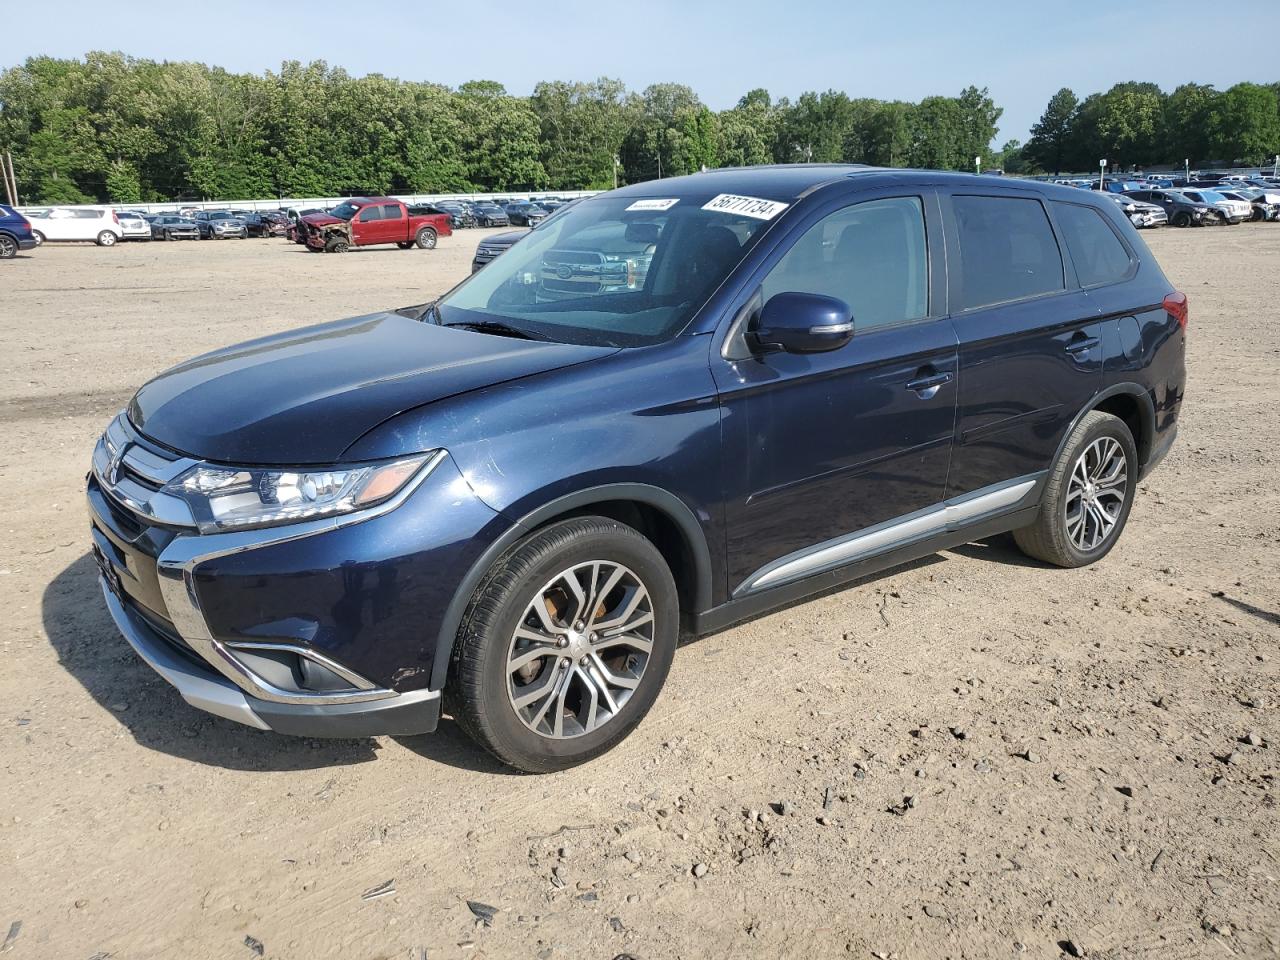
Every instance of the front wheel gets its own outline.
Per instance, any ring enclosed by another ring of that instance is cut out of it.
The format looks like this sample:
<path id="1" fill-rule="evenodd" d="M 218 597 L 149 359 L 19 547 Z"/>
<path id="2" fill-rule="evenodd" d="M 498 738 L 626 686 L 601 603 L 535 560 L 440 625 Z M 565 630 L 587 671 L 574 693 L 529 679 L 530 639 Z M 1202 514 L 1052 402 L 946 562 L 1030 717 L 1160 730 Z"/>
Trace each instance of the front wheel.
<path id="1" fill-rule="evenodd" d="M 1037 521 L 1013 532 L 1018 547 L 1029 556 L 1062 567 L 1081 567 L 1097 561 L 1112 549 L 1125 526 L 1135 493 L 1138 467 L 1136 447 L 1130 430 L 1122 420 L 1105 412 L 1091 411 L 1084 415 L 1069 437 L 1057 462 L 1049 473 Z"/>
<path id="2" fill-rule="evenodd" d="M 96 241 L 97 245 L 105 247 L 109 247 L 115 245 L 118 239 L 116 235 L 110 231 L 103 231 L 98 234 Z"/>
<path id="3" fill-rule="evenodd" d="M 1172 220 L 1172 224 L 1176 227 L 1183 228 L 1190 226 L 1192 221 L 1190 214 L 1184 211 L 1175 214 Z"/>
<path id="4" fill-rule="evenodd" d="M 437 241 L 437 236 L 436 231 L 430 228 L 424 227 L 417 232 L 414 242 L 419 249 L 431 249 L 435 248 Z"/>
<path id="5" fill-rule="evenodd" d="M 325 251 L 332 253 L 346 253 L 349 249 L 349 242 L 344 239 L 330 239 L 325 246 Z"/>
<path id="6" fill-rule="evenodd" d="M 580 764 L 610 750 L 636 727 L 654 703 L 669 671 L 678 638 L 679 605 L 673 576 L 656 547 L 633 528 L 602 517 L 584 517 L 555 523 L 530 535 L 495 564 L 478 587 L 464 615 L 453 652 L 445 694 L 448 711 L 471 737 L 507 764 L 527 772 L 549 772 Z"/>

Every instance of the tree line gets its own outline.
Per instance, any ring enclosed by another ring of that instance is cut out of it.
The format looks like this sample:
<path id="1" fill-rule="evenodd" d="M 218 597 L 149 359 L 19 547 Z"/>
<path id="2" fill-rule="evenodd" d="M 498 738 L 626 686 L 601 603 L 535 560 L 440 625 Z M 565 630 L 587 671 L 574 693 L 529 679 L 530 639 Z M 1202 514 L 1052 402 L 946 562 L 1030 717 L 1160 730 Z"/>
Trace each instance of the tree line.
<path id="1" fill-rule="evenodd" d="M 1138 168 L 1151 165 L 1255 165 L 1269 163 L 1280 151 L 1280 84 L 1240 83 L 1220 92 L 1210 85 L 1186 83 L 1166 94 L 1153 83 L 1126 82 L 1079 100 L 1071 89 L 1063 88 L 1053 95 L 1025 145 L 1011 144 L 1004 159 L 1008 172 L 1039 172 L 1094 171 L 1104 158 L 1112 168 Z"/>
<path id="2" fill-rule="evenodd" d="M 0 74 L 0 147 L 14 153 L 20 195 L 26 203 L 137 202 L 177 199 L 333 196 L 367 193 L 418 193 L 602 188 L 721 166 L 809 160 L 971 169 L 975 157 L 998 163 L 990 148 L 1001 112 L 984 89 L 969 87 L 955 97 L 933 96 L 916 103 L 855 98 L 834 90 L 775 100 L 765 89 L 750 90 L 731 110 L 711 111 L 688 86 L 661 82 L 636 93 L 617 80 L 539 83 L 529 97 L 511 95 L 498 83 L 481 79 L 455 88 L 376 75 L 357 77 L 323 62 L 284 62 L 279 70 L 249 75 L 191 62 L 159 62 L 96 51 L 81 59 L 33 58 Z"/>

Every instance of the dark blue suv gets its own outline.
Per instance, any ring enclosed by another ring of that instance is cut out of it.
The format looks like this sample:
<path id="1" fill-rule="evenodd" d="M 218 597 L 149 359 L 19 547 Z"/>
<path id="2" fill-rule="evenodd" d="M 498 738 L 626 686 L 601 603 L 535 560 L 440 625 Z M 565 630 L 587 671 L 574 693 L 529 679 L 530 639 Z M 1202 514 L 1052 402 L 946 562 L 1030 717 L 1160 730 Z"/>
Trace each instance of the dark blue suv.
<path id="1" fill-rule="evenodd" d="M 32 233 L 30 223 L 20 214 L 11 207 L 0 204 L 0 260 L 14 258 L 19 250 L 28 250 L 37 246 L 36 239 Z"/>
<path id="2" fill-rule="evenodd" d="M 108 608 L 132 646 L 194 706 L 266 730 L 314 736 L 412 735 L 433 730 L 443 709 L 498 758 L 527 771 L 548 771 L 591 759 L 624 738 L 656 700 L 682 635 L 708 632 L 920 555 L 1009 530 L 1028 555 L 1067 568 L 1099 561 L 1118 540 L 1139 482 L 1173 443 L 1183 391 L 1187 307 L 1117 206 L 1104 196 L 1053 185 L 935 172 L 801 165 L 719 171 L 626 187 L 579 203 L 432 304 L 343 320 L 241 344 L 183 363 L 143 386 L 98 442 L 88 483 L 94 546 Z"/>

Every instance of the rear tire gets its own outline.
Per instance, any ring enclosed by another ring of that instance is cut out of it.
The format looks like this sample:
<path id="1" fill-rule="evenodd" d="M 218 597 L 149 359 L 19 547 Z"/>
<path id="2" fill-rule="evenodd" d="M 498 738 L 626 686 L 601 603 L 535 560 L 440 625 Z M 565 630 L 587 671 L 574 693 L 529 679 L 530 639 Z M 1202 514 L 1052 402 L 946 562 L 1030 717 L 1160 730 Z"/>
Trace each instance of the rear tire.
<path id="1" fill-rule="evenodd" d="M 37 247 L 42 246 L 46 241 L 46 239 L 42 233 L 37 230 L 33 230 L 32 233 L 34 239 Z"/>
<path id="2" fill-rule="evenodd" d="M 0 260 L 16 258 L 18 247 L 17 241 L 6 234 L 0 234 Z"/>
<path id="3" fill-rule="evenodd" d="M 104 230 L 99 233 L 96 239 L 97 245 L 105 247 L 114 246 L 117 242 L 118 238 L 113 232 Z"/>
<path id="4" fill-rule="evenodd" d="M 472 738 L 503 762 L 526 772 L 551 772 L 583 763 L 611 749 L 636 727 L 656 700 L 671 665 L 678 638 L 679 605 L 673 576 L 656 547 L 636 530 L 604 517 L 583 517 L 555 523 L 528 536 L 495 563 L 477 588 L 462 619 L 452 655 L 445 692 L 447 710 Z"/>
<path id="5" fill-rule="evenodd" d="M 437 239 L 437 235 L 435 230 L 428 227 L 423 227 L 417 232 L 414 242 L 419 249 L 432 249 L 436 247 Z"/>
<path id="6" fill-rule="evenodd" d="M 1065 568 L 1081 567 L 1099 561 L 1115 546 L 1126 524 L 1137 485 L 1138 467 L 1136 446 L 1127 425 L 1116 416 L 1093 410 L 1085 414 L 1067 439 L 1061 455 L 1049 473 L 1036 522 L 1012 532 L 1018 547 L 1028 556 Z"/>

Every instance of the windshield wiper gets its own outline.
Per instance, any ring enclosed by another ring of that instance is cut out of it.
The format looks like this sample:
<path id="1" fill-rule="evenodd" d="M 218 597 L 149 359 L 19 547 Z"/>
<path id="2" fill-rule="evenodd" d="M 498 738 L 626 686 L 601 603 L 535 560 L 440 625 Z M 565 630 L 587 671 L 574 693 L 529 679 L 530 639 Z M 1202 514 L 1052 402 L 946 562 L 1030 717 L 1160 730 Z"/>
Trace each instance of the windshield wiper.
<path id="1" fill-rule="evenodd" d="M 485 321 L 458 322 L 440 325 L 445 327 L 466 329 L 478 332 L 539 341 L 545 341 L 550 339 L 542 335 L 523 330 L 502 322 L 485 320 Z"/>

